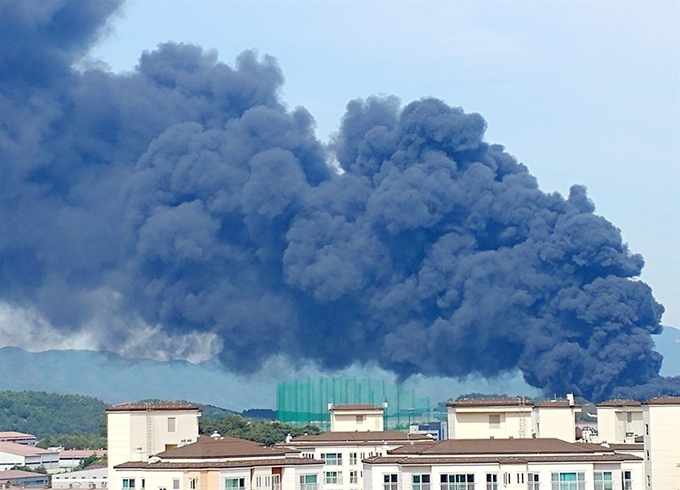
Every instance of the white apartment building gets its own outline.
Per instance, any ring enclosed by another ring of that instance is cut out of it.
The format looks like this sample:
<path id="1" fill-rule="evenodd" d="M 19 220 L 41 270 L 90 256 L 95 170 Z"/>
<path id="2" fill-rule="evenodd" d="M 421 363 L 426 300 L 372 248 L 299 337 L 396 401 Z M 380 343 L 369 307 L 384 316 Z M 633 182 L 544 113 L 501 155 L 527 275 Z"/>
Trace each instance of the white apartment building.
<path id="1" fill-rule="evenodd" d="M 116 490 L 323 490 L 323 461 L 302 457 L 299 452 L 279 447 L 266 447 L 256 443 L 231 437 L 222 437 L 217 434 L 211 437 L 203 436 L 196 442 L 160 453 L 145 462 L 128 462 L 114 466 L 114 477 L 110 481 Z"/>
<path id="2" fill-rule="evenodd" d="M 635 443 L 635 438 L 643 435 L 643 410 L 641 402 L 632 400 L 618 399 L 603 402 L 597 405 L 597 423 L 598 441 L 617 444 L 624 443 Z"/>
<path id="3" fill-rule="evenodd" d="M 364 490 L 620 490 L 644 490 L 643 462 L 639 457 L 618 453 L 606 447 L 590 444 L 571 443 L 556 439 L 517 439 L 454 439 L 417 446 L 408 445 L 389 451 L 384 455 L 367 458 L 364 462 Z"/>
<path id="4" fill-rule="evenodd" d="M 335 406 L 329 403 L 330 421 L 330 432 L 337 432 L 366 431 L 384 431 L 384 407 L 369 404 L 341 405 Z"/>
<path id="5" fill-rule="evenodd" d="M 59 471 L 59 452 L 39 448 L 35 446 L 20 444 L 12 442 L 0 442 L 0 471 L 4 470 L 8 470 L 14 466 L 25 466 L 34 469 L 41 466 L 50 472 Z"/>
<path id="6" fill-rule="evenodd" d="M 650 400 L 642 403 L 644 429 L 643 439 L 645 459 L 646 488 L 657 490 L 680 490 L 680 397 L 663 397 Z"/>
<path id="7" fill-rule="evenodd" d="M 311 435 L 306 435 L 293 438 L 278 446 L 285 447 L 302 452 L 303 456 L 324 462 L 322 478 L 326 490 L 363 490 L 363 465 L 362 460 L 377 455 L 384 455 L 390 450 L 405 445 L 429 443 L 433 440 L 430 436 L 419 434 L 408 434 L 396 431 L 362 431 L 343 432 L 337 431 Z"/>

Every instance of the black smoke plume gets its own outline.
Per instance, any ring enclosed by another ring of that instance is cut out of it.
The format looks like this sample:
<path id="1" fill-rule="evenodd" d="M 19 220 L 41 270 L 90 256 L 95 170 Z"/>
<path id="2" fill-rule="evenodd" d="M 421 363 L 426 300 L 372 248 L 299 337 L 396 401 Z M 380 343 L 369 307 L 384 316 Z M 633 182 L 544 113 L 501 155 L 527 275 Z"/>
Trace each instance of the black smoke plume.
<path id="1" fill-rule="evenodd" d="M 287 110 L 277 94 L 284 80 L 275 60 L 244 51 L 232 69 L 197 46 L 168 43 L 142 55 L 134 72 L 123 74 L 83 68 L 82 58 L 101 33 L 120 0 L 0 0 L 0 298 L 13 306 L 35 310 L 59 330 L 76 332 L 89 326 L 101 305 L 102 290 L 117 299 L 115 315 L 138 317 L 170 334 L 211 331 L 222 339 L 220 358 L 227 369 L 253 372 L 272 356 L 281 353 L 293 360 L 311 360 L 328 369 L 375 362 L 405 378 L 414 373 L 445 376 L 493 375 L 520 367 L 527 382 L 551 393 L 573 391 L 595 401 L 616 395 L 680 394 L 680 380 L 660 378 L 661 355 L 654 351 L 651 334 L 659 334 L 662 308 L 639 277 L 644 259 L 629 251 L 616 227 L 596 214 L 583 186 L 573 186 L 568 197 L 542 192 L 529 172 L 500 146 L 484 142 L 485 119 L 429 97 L 402 107 L 394 97 L 350 101 L 336 140 L 327 149 L 315 138 L 313 117 L 304 109 Z M 103 345 L 115 349 L 131 332 L 105 324 L 99 334 Z M 342 172 L 327 163 L 334 158 Z"/>

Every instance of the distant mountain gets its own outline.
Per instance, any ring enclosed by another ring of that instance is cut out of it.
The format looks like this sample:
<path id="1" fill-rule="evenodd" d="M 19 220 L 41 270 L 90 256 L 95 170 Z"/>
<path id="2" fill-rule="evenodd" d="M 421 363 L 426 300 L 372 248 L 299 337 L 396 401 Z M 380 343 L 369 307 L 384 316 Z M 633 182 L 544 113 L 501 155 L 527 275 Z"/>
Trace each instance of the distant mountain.
<path id="1" fill-rule="evenodd" d="M 32 390 L 93 396 L 110 403 L 147 399 L 184 400 L 240 411 L 256 407 L 275 408 L 277 379 L 261 376 L 248 378 L 225 372 L 216 360 L 195 364 L 183 361 L 162 362 L 150 360 L 131 360 L 111 353 L 79 350 L 29 352 L 13 347 L 0 348 L 0 390 Z M 504 391 L 531 396 L 539 394 L 522 381 L 520 373 L 506 379 L 486 380 L 468 379 L 460 382 L 444 378 L 415 377 L 407 382 L 418 392 L 435 400 L 445 400 L 470 391 L 499 392 Z M 680 329 L 665 327 L 662 334 L 654 337 L 657 349 L 665 358 L 661 373 L 666 376 L 680 376 Z M 375 369 L 356 376 L 379 376 L 381 372 Z M 308 370 L 304 377 L 322 374 Z"/>

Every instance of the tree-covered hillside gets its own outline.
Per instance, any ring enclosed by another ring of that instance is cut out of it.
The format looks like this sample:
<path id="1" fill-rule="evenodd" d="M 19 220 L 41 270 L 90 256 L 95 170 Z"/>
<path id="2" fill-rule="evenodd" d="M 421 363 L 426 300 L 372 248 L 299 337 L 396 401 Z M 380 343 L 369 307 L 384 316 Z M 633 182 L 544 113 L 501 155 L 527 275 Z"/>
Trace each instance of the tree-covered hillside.
<path id="1" fill-rule="evenodd" d="M 50 436 L 72 434 L 84 434 L 100 435 L 104 425 L 106 404 L 102 401 L 88 396 L 74 395 L 64 395 L 35 391 L 0 391 L 0 431 L 16 431 L 34 434 L 38 439 Z"/>

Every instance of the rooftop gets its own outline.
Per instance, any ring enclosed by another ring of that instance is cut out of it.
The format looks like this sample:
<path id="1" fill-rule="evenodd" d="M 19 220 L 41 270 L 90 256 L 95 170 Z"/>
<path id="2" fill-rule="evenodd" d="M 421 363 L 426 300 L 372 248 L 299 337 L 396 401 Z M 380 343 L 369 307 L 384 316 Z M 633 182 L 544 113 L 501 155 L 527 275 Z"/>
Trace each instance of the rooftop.
<path id="1" fill-rule="evenodd" d="M 59 455 L 60 459 L 83 459 L 94 455 L 99 458 L 104 457 L 107 453 L 107 451 L 103 449 L 93 450 L 65 450 L 59 451 Z M 92 465 L 87 467 L 92 468 Z"/>
<path id="2" fill-rule="evenodd" d="M 214 459 L 244 457 L 272 457 L 283 456 L 295 451 L 285 448 L 264 446 L 258 443 L 233 437 L 227 436 L 216 438 L 205 436 L 200 436 L 197 442 L 168 450 L 156 455 L 163 460 L 182 459 Z M 153 467 L 158 467 L 155 463 Z"/>
<path id="3" fill-rule="evenodd" d="M 107 407 L 106 412 L 150 411 L 176 411 L 180 410 L 185 411 L 200 411 L 200 408 L 196 405 L 183 402 L 170 402 L 165 401 L 161 402 L 130 402 L 114 405 Z"/>
<path id="4" fill-rule="evenodd" d="M 455 401 L 451 401 L 446 404 L 447 407 L 518 407 L 520 406 L 533 407 L 534 403 L 530 400 L 518 397 L 516 398 L 477 398 L 463 399 Z"/>
<path id="5" fill-rule="evenodd" d="M 538 408 L 571 408 L 580 409 L 582 405 L 578 404 L 572 403 L 566 400 L 547 400 L 534 405 Z"/>
<path id="6" fill-rule="evenodd" d="M 611 399 L 598 404 L 597 403 L 597 407 L 639 407 L 642 405 L 639 401 L 627 399 Z"/>
<path id="7" fill-rule="evenodd" d="M 12 479 L 16 479 L 37 478 L 35 477 L 49 479 L 48 475 L 40 473 L 30 472 L 19 470 L 7 470 L 5 471 L 0 471 L 0 481 L 4 481 Z"/>
<path id="8" fill-rule="evenodd" d="M 443 464 L 496 463 L 510 464 L 515 463 L 520 464 L 530 462 L 605 462 L 638 461 L 642 458 L 626 454 L 605 453 L 607 454 L 586 453 L 588 454 L 546 455 L 536 454 L 517 456 L 494 455 L 442 456 L 419 457 L 405 456 L 376 456 L 368 458 L 362 461 L 374 464 L 394 464 L 420 466 L 424 465 Z"/>
<path id="9" fill-rule="evenodd" d="M 16 439 L 35 438 L 35 435 L 20 432 L 12 431 L 0 431 L 0 440 L 5 439 Z"/>
<path id="10" fill-rule="evenodd" d="M 374 443 L 393 442 L 405 443 L 409 441 L 423 441 L 432 442 L 431 438 L 424 434 L 409 434 L 402 432 L 392 430 L 390 431 L 346 431 L 328 432 L 317 434 L 297 436 L 288 444 L 293 445 L 297 443 L 318 443 L 322 442 L 345 443 L 365 443 L 370 442 Z"/>
<path id="11" fill-rule="evenodd" d="M 646 401 L 642 404 L 647 405 L 680 405 L 680 397 L 657 397 Z"/>
<path id="12" fill-rule="evenodd" d="M 295 457 L 283 458 L 252 459 L 248 460 L 220 461 L 192 462 L 169 462 L 163 461 L 154 463 L 140 462 L 131 462 L 125 463 L 115 466 L 115 469 L 147 469 L 151 470 L 156 469 L 211 469 L 241 467 L 266 466 L 290 466 L 313 465 L 324 465 L 323 461 L 307 458 Z"/>
<path id="13" fill-rule="evenodd" d="M 331 407 L 329 411 L 384 411 L 384 407 L 371 404 L 347 404 L 345 405 L 339 405 Z"/>
<path id="14" fill-rule="evenodd" d="M 2 452 L 22 456 L 32 456 L 44 454 L 57 454 L 59 451 L 52 451 L 39 448 L 35 446 L 29 445 L 25 445 L 12 442 L 0 441 L 0 452 Z"/>
<path id="15" fill-rule="evenodd" d="M 613 452 L 611 449 L 591 444 L 570 443 L 556 438 L 517 438 L 513 439 L 450 439 L 432 443 L 428 445 L 408 445 L 389 451 L 390 455 L 459 455 L 485 454 L 489 455 L 566 454 L 583 454 L 599 452 Z"/>

